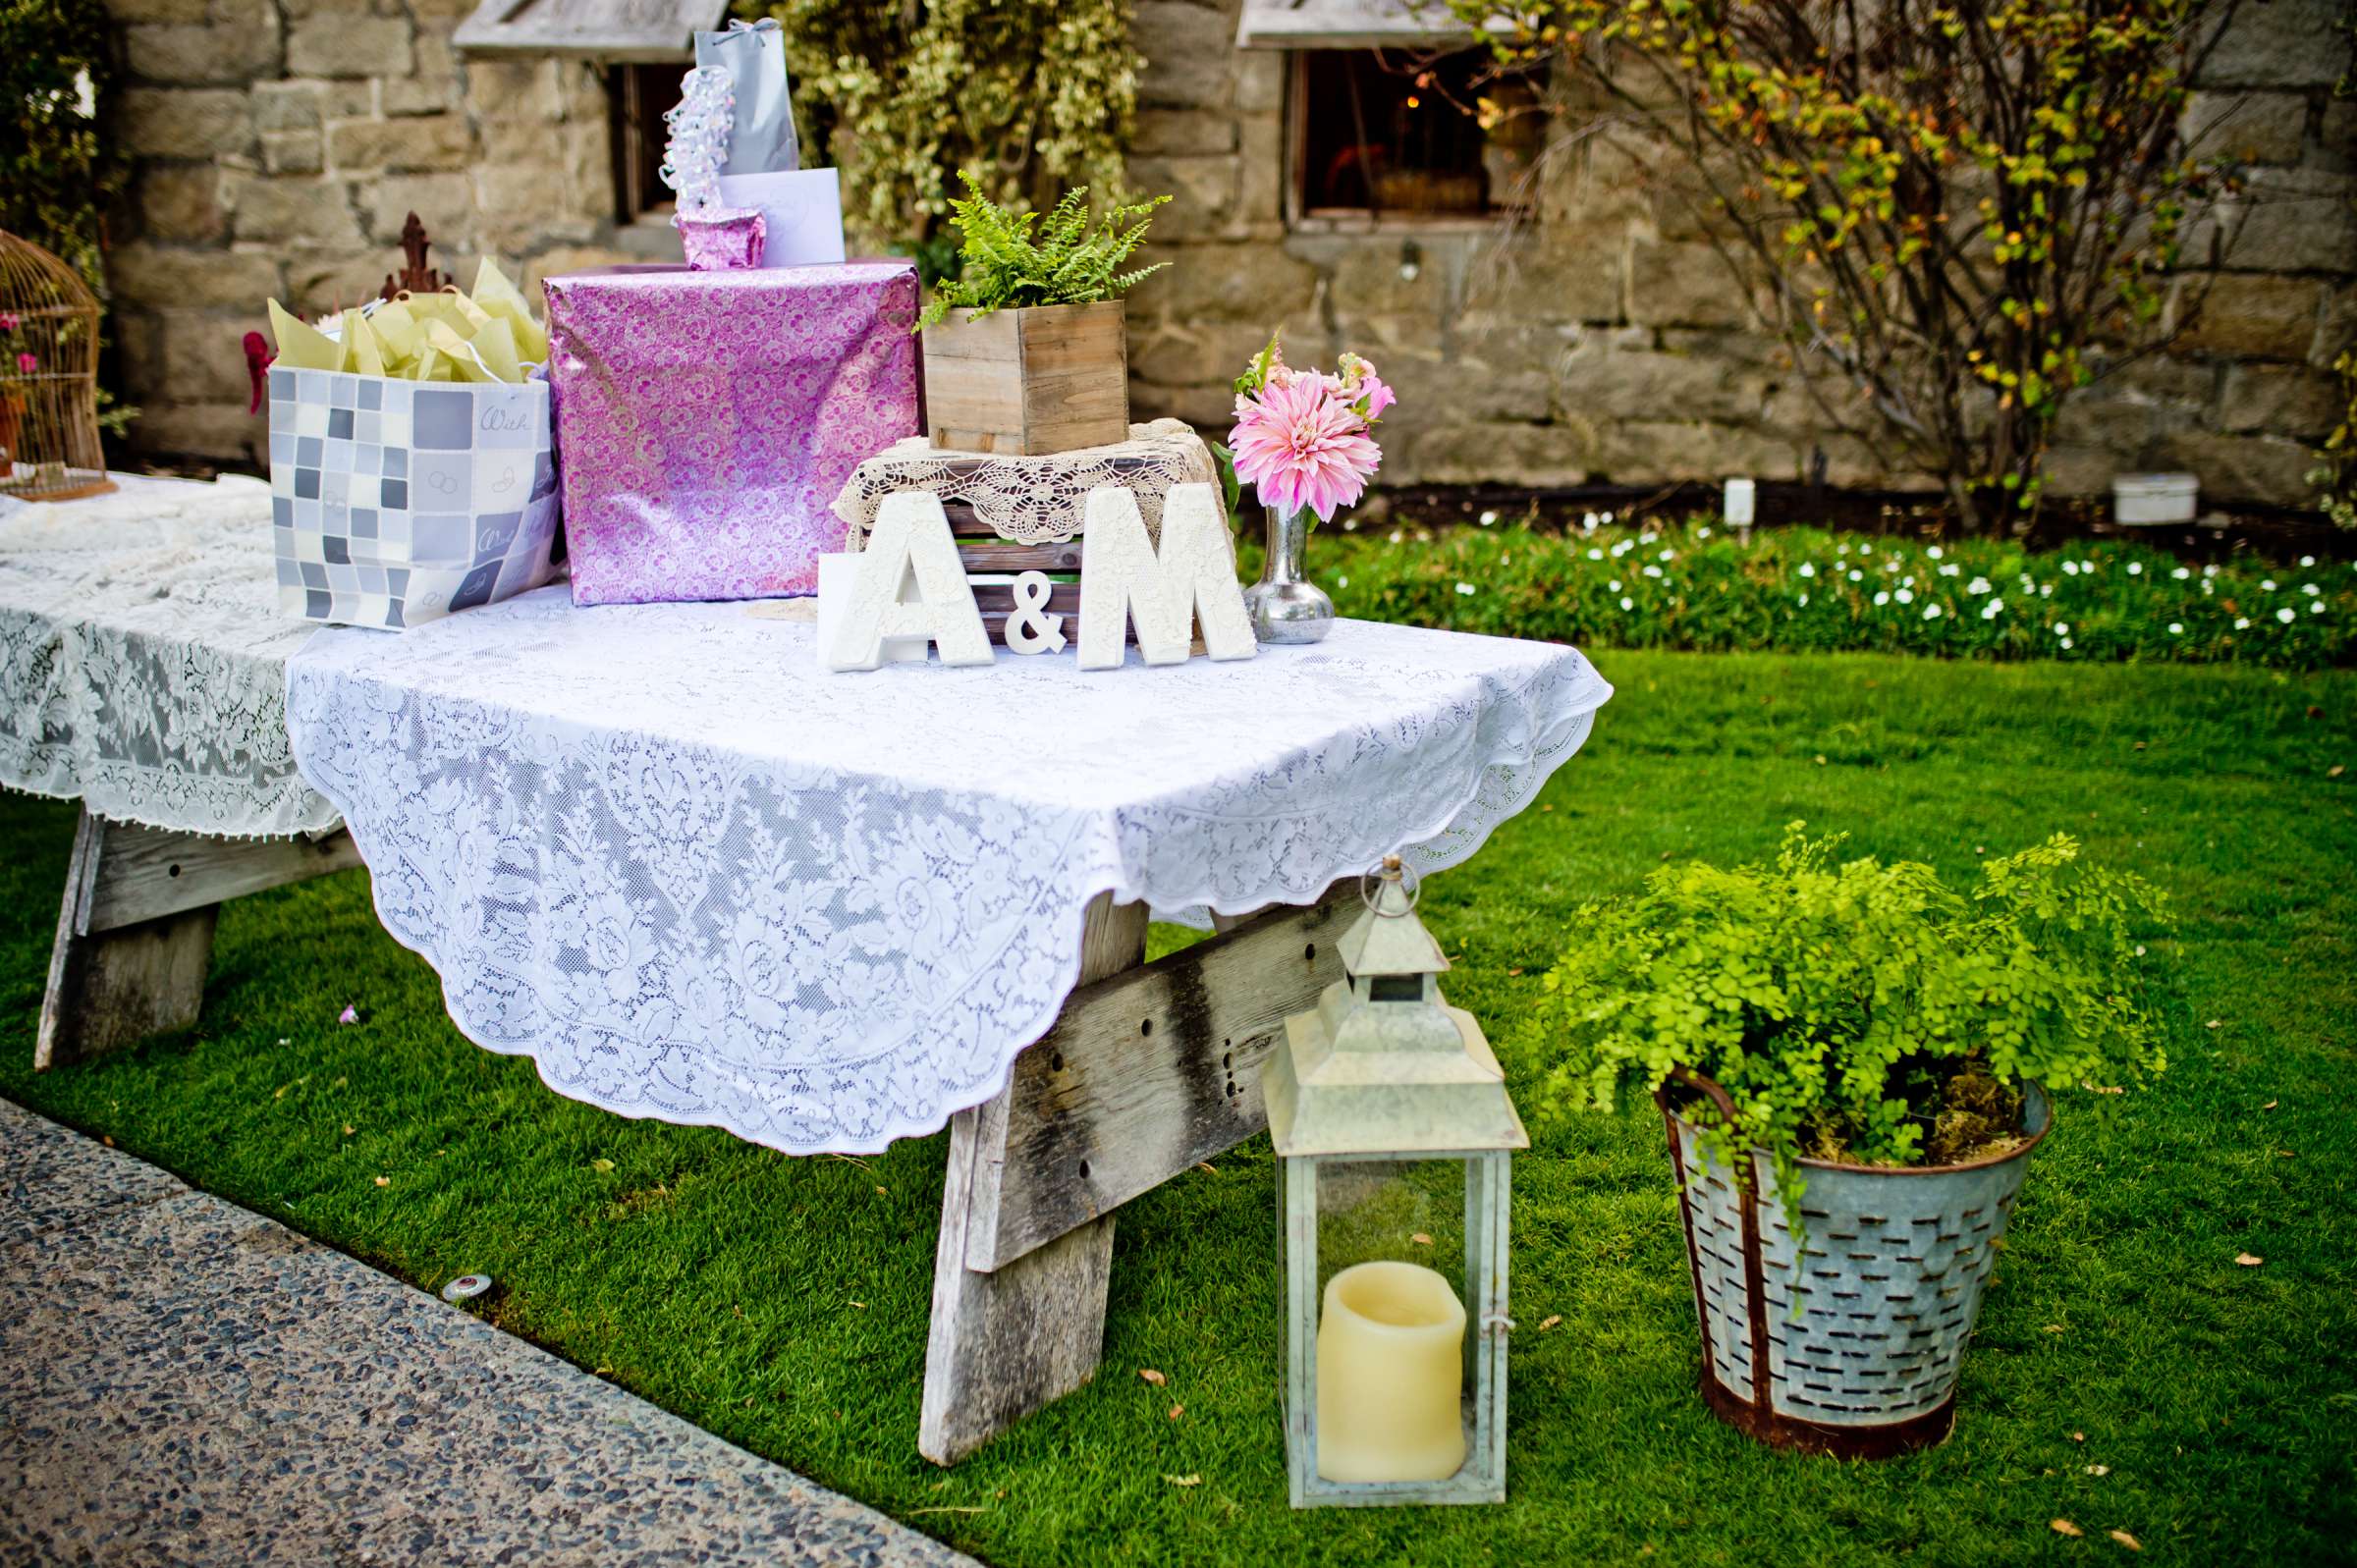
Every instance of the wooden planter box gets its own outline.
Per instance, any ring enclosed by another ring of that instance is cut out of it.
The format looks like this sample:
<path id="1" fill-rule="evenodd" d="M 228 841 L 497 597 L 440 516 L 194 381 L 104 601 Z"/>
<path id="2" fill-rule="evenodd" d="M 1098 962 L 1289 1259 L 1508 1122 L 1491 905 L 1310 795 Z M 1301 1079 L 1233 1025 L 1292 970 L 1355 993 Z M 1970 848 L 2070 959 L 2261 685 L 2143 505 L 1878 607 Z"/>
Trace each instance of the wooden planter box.
<path id="1" fill-rule="evenodd" d="M 957 310 L 923 333 L 923 363 L 928 423 L 936 447 L 1004 455 L 1041 455 L 1124 441 L 1129 433 L 1124 315 L 1121 300 L 1087 304 L 1005 309 L 974 319 L 972 311 Z"/>

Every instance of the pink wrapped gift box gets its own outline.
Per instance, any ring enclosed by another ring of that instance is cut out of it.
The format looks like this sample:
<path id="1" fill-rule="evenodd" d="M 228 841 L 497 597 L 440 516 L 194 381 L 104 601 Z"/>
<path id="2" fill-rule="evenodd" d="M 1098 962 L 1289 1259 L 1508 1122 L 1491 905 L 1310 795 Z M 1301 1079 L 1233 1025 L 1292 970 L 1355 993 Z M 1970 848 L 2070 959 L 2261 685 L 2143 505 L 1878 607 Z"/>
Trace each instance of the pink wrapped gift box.
<path id="1" fill-rule="evenodd" d="M 806 595 L 816 592 L 818 555 L 840 549 L 845 527 L 829 506 L 859 461 L 922 428 L 916 341 L 917 274 L 906 262 L 855 262 L 769 269 L 695 271 L 673 267 L 620 268 L 546 280 L 558 460 L 575 602 L 583 605 Z"/>

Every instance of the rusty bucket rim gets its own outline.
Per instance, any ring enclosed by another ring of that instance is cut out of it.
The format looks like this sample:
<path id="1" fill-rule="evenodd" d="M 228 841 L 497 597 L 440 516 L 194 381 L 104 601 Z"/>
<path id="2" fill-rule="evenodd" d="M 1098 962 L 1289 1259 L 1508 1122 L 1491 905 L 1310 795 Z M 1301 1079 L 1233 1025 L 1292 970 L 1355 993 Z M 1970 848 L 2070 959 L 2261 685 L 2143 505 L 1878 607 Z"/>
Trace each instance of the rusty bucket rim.
<path id="1" fill-rule="evenodd" d="M 1986 1168 L 2024 1158 L 2040 1146 L 2053 1129 L 2055 1117 L 2053 1098 L 2038 1079 L 2024 1077 L 2019 1081 L 2025 1100 L 2025 1123 L 2031 1096 L 2045 1108 L 2045 1121 L 2018 1146 L 2010 1150 L 1966 1161 L 1933 1165 L 1898 1166 L 1861 1163 L 1795 1155 L 1795 1162 L 1805 1169 L 1901 1177 L 1937 1176 Z M 1732 1121 L 1732 1101 L 1714 1078 L 1682 1068 L 1672 1068 L 1663 1085 L 1656 1088 L 1653 1096 L 1661 1112 L 1693 1126 L 1699 1125 L 1672 1108 L 1667 1102 L 1665 1088 L 1673 1081 L 1692 1088 L 1718 1103 L 1723 1114 Z M 1768 1156 L 1769 1151 L 1755 1144 L 1744 1151 L 1755 1158 Z"/>

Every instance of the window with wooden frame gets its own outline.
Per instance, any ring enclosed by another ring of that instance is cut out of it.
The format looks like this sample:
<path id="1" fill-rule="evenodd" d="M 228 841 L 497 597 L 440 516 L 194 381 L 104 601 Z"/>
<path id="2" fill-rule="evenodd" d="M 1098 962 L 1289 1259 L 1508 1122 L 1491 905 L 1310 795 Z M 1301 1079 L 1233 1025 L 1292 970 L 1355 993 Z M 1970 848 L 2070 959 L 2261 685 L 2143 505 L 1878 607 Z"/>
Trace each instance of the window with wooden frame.
<path id="1" fill-rule="evenodd" d="M 607 76 L 616 222 L 627 225 L 646 215 L 670 212 L 676 197 L 660 176 L 669 132 L 663 117 L 680 103 L 686 63 L 614 65 Z"/>
<path id="2" fill-rule="evenodd" d="M 1288 220 L 1299 229 L 1483 223 L 1517 216 L 1530 208 L 1541 135 L 1539 108 L 1543 82 L 1534 72 L 1503 72 L 1490 52 L 1480 47 L 1439 54 L 1428 50 L 1362 48 L 1293 50 L 1289 104 Z"/>

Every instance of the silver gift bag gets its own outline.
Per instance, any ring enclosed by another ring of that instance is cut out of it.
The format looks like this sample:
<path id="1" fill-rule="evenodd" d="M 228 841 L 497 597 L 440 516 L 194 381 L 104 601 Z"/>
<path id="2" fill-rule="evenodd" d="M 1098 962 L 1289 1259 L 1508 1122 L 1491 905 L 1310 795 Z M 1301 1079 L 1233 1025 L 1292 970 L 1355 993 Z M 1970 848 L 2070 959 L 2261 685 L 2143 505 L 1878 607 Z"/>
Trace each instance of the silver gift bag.
<path id="1" fill-rule="evenodd" d="M 726 31 L 697 31 L 694 36 L 694 57 L 697 68 L 723 68 L 732 75 L 735 103 L 733 133 L 721 172 L 732 176 L 795 171 L 800 167 L 785 50 L 785 34 L 775 18 L 749 24 L 737 20 Z"/>

